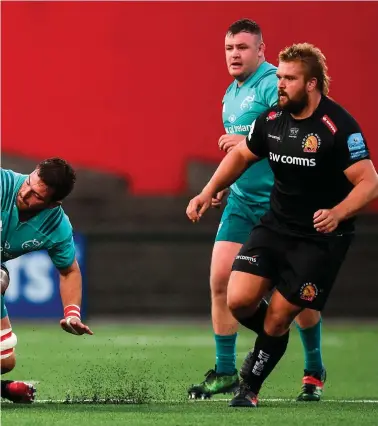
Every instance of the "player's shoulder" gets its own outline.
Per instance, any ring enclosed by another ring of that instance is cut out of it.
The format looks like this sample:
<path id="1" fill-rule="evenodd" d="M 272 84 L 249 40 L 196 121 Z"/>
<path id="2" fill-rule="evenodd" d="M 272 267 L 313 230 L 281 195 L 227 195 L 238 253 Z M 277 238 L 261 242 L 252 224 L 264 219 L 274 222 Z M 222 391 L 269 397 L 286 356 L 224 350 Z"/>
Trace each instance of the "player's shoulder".
<path id="1" fill-rule="evenodd" d="M 39 231 L 45 235 L 52 243 L 56 243 L 60 241 L 63 241 L 72 236 L 72 226 L 69 218 L 60 205 L 52 210 L 41 225 Z"/>
<path id="2" fill-rule="evenodd" d="M 338 103 L 330 97 L 323 97 L 323 104 L 321 110 L 321 120 L 329 129 L 333 134 L 335 134 L 340 131 L 341 132 L 345 131 L 348 132 L 350 128 L 360 128 L 356 120 L 342 105 Z"/>
<path id="3" fill-rule="evenodd" d="M 1 184 L 4 189 L 5 186 L 9 186 L 9 187 L 17 185 L 20 182 L 25 180 L 27 176 L 27 175 L 15 172 L 13 171 L 14 170 L 1 168 L 0 170 L 1 172 Z"/>

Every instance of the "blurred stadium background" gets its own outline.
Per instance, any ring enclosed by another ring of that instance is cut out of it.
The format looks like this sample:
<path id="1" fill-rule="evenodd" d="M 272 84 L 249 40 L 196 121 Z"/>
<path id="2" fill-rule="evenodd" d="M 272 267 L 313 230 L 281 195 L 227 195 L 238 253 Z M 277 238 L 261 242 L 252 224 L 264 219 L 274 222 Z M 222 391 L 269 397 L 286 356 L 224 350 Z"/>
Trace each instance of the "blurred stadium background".
<path id="1" fill-rule="evenodd" d="M 216 145 L 222 131 L 221 100 L 230 80 L 225 66 L 223 42 L 226 29 L 235 20 L 249 16 L 261 25 L 267 47 L 267 60 L 274 63 L 281 48 L 294 42 L 308 41 L 320 47 L 326 55 L 332 82 L 330 95 L 348 109 L 360 123 L 369 143 L 373 160 L 378 165 L 376 77 L 378 73 L 378 3 L 368 2 L 47 2 L 2 2 L 2 81 L 2 167 L 29 173 L 40 159 L 61 155 L 78 169 L 78 182 L 74 194 L 63 204 L 76 232 L 78 252 L 85 279 L 84 298 L 85 316 L 89 323 L 105 319 L 129 323 L 136 319 L 147 321 L 188 319 L 205 321 L 209 320 L 209 264 L 212 246 L 221 211 L 211 211 L 199 224 L 193 225 L 186 218 L 185 211 L 188 199 L 202 187 L 222 157 Z M 325 318 L 347 321 L 378 318 L 377 251 L 378 244 L 377 203 L 360 217 L 357 236 L 324 313 Z M 61 314 L 56 275 L 45 253 L 34 253 L 9 263 L 12 281 L 6 298 L 12 322 L 18 319 L 31 323 L 42 318 L 55 321 Z M 198 372 L 210 365 L 201 365 L 186 381 L 197 380 Z M 210 347 L 208 360 L 213 360 Z"/>

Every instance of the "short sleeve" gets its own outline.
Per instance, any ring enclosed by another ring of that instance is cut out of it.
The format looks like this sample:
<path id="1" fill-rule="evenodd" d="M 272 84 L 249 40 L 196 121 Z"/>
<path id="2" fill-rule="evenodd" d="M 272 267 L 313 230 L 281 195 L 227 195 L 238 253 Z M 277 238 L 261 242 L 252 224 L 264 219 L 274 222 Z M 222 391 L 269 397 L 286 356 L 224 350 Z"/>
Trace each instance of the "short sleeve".
<path id="1" fill-rule="evenodd" d="M 67 268 L 73 264 L 76 255 L 75 250 L 75 246 L 73 238 L 72 234 L 66 239 L 56 243 L 49 249 L 48 248 L 48 253 L 54 265 L 59 269 L 63 269 Z"/>
<path id="2" fill-rule="evenodd" d="M 339 129 L 335 136 L 335 158 L 339 168 L 344 171 L 352 165 L 364 159 L 370 159 L 369 149 L 365 138 L 358 123 L 350 116 L 347 116 L 343 123 L 343 127 Z"/>
<path id="3" fill-rule="evenodd" d="M 247 146 L 252 153 L 258 157 L 263 158 L 268 156 L 268 152 L 265 135 L 264 129 L 265 125 L 265 114 L 262 114 L 252 123 L 250 131 L 246 139 Z"/>

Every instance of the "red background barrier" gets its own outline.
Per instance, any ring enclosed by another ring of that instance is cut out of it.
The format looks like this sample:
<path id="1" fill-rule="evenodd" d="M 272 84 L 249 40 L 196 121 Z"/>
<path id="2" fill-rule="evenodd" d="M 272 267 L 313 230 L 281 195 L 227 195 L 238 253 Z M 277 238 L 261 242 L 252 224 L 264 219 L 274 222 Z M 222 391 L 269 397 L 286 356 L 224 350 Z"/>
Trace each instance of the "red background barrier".
<path id="1" fill-rule="evenodd" d="M 163 193 L 174 194 L 185 189 L 185 165 L 190 158 L 219 161 L 223 156 L 217 149 L 217 141 L 223 130 L 221 119 L 221 99 L 230 81 L 224 61 L 224 35 L 229 24 L 242 17 L 254 18 L 262 27 L 267 47 L 267 59 L 274 63 L 281 48 L 294 42 L 308 41 L 318 45 L 326 55 L 332 80 L 330 95 L 344 105 L 358 120 L 367 138 L 376 164 L 378 159 L 376 120 L 376 77 L 378 73 L 377 31 L 378 4 L 370 2 L 325 3 L 321 2 L 183 2 L 173 3 L 85 2 L 2 2 L 2 147 L 4 152 L 38 158 L 55 155 L 64 157 L 78 165 L 116 172 L 130 179 L 132 192 L 143 194 Z"/>

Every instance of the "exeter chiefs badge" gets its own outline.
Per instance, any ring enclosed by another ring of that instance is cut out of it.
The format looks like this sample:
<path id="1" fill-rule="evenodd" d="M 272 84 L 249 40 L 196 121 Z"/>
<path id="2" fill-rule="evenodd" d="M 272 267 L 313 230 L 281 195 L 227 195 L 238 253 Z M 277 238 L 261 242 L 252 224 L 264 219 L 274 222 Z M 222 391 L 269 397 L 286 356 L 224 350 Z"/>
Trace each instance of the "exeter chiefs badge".
<path id="1" fill-rule="evenodd" d="M 302 143 L 303 152 L 312 153 L 316 153 L 320 146 L 321 142 L 320 137 L 316 134 L 313 133 L 306 135 L 303 140 Z"/>
<path id="2" fill-rule="evenodd" d="M 300 297 L 303 301 L 304 300 L 311 302 L 315 299 L 318 294 L 318 290 L 315 284 L 311 283 L 307 283 L 303 284 L 300 290 Z"/>

